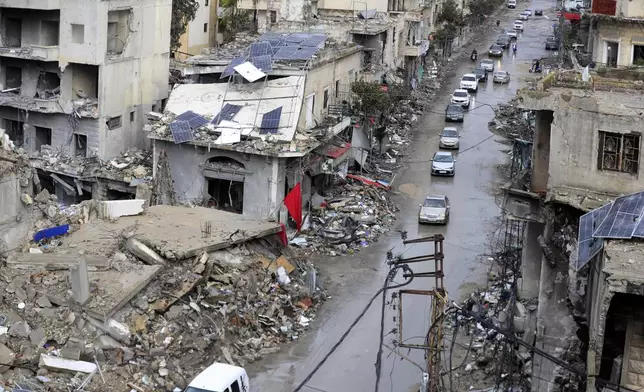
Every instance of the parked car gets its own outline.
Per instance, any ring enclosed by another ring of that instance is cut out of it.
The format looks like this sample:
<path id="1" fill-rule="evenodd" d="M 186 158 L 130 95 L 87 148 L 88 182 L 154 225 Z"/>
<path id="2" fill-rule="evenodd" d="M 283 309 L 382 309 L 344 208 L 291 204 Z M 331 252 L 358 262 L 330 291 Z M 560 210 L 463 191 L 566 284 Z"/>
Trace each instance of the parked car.
<path id="1" fill-rule="evenodd" d="M 459 84 L 459 88 L 467 90 L 473 92 L 477 92 L 478 90 L 478 81 L 476 75 L 472 74 L 464 74 Z"/>
<path id="2" fill-rule="evenodd" d="M 494 44 L 492 45 L 491 45 L 488 51 L 488 55 L 491 57 L 502 57 L 503 55 L 504 49 L 500 45 Z"/>
<path id="3" fill-rule="evenodd" d="M 559 42 L 557 38 L 553 36 L 548 36 L 545 43 L 545 49 L 548 50 L 558 50 L 559 48 Z"/>
<path id="4" fill-rule="evenodd" d="M 455 176 L 455 165 L 456 161 L 452 153 L 443 151 L 437 151 L 432 158 L 431 175 Z"/>
<path id="5" fill-rule="evenodd" d="M 513 28 L 507 28 L 503 30 L 503 32 L 504 34 L 510 37 L 510 39 L 516 40 L 518 36 L 518 35 L 517 31 Z"/>
<path id="6" fill-rule="evenodd" d="M 509 83 L 510 79 L 510 75 L 508 72 L 504 71 L 495 71 L 493 75 L 493 83 L 503 83 L 501 84 Z"/>
<path id="7" fill-rule="evenodd" d="M 487 82 L 488 79 L 487 72 L 485 69 L 481 68 L 477 68 L 472 71 L 472 72 L 477 78 L 479 82 Z"/>
<path id="8" fill-rule="evenodd" d="M 510 46 L 511 40 L 511 38 L 507 35 L 504 34 L 504 35 L 499 36 L 497 39 L 496 44 L 500 46 L 504 49 L 506 49 Z"/>
<path id="9" fill-rule="evenodd" d="M 459 149 L 460 143 L 460 136 L 457 128 L 453 127 L 445 127 L 442 131 L 440 135 L 439 144 L 439 148 L 450 149 Z"/>
<path id="10" fill-rule="evenodd" d="M 520 20 L 515 20 L 514 25 L 515 30 L 519 30 L 523 32 L 524 30 L 524 25 L 522 21 Z"/>
<path id="11" fill-rule="evenodd" d="M 508 0 L 507 6 L 512 9 L 516 8 L 516 0 Z"/>
<path id="12" fill-rule="evenodd" d="M 530 14 L 527 12 L 525 11 L 519 14 L 519 19 L 522 20 L 527 21 L 529 18 Z"/>
<path id="13" fill-rule="evenodd" d="M 419 224 L 427 223 L 432 224 L 446 224 L 449 222 L 450 206 L 449 200 L 446 196 L 440 195 L 427 195 L 420 207 L 418 218 Z"/>
<path id="14" fill-rule="evenodd" d="M 543 16 L 543 10 L 539 9 L 537 9 L 534 11 L 534 15 L 537 16 Z"/>
<path id="15" fill-rule="evenodd" d="M 208 392 L 231 391 L 250 391 L 249 378 L 244 368 L 222 363 L 214 363 L 197 375 L 183 392 Z"/>
<path id="16" fill-rule="evenodd" d="M 493 72 L 494 70 L 494 60 L 490 59 L 483 59 L 480 63 L 480 67 L 484 69 L 488 72 Z"/>
<path id="17" fill-rule="evenodd" d="M 465 108 L 469 108 L 471 103 L 471 99 L 470 95 L 466 89 L 456 89 L 453 93 L 451 97 L 451 103 L 454 104 L 459 104 L 463 107 Z"/>
<path id="18" fill-rule="evenodd" d="M 526 9 L 525 8 L 524 13 L 525 13 L 529 16 L 532 16 L 532 9 L 528 9 L 530 8 Z"/>
<path id="19" fill-rule="evenodd" d="M 450 104 L 446 107 L 445 114 L 445 121 L 463 122 L 464 118 L 464 110 L 461 104 Z"/>

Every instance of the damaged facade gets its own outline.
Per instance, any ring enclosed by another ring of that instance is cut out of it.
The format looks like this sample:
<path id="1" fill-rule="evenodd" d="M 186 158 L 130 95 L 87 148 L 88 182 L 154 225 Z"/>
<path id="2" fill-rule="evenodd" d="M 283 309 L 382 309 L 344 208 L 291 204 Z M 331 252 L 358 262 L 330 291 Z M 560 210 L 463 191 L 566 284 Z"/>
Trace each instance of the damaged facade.
<path id="1" fill-rule="evenodd" d="M 278 52 L 274 57 L 266 55 L 267 63 L 261 65 L 265 73 L 252 65 L 253 57 L 244 64 L 250 65 L 259 76 L 256 80 L 232 68 L 243 63 L 244 54 L 228 61 L 206 56 L 192 60 L 193 67 L 185 69 L 202 79 L 219 83 L 177 85 L 172 92 L 166 108 L 167 115 L 151 128 L 149 135 L 153 140 L 156 160 L 161 152 L 169 164 L 170 173 L 156 173 L 156 176 L 171 175 L 178 201 L 207 205 L 261 218 L 277 218 L 282 222 L 286 221 L 285 215 L 278 217 L 282 201 L 290 189 L 300 182 L 303 201 L 310 200 L 313 182 L 320 181 L 319 186 L 324 186 L 324 175 L 340 170 L 346 171 L 346 164 L 350 151 L 350 136 L 337 137 L 351 125 L 342 104 L 337 104 L 338 89 L 349 84 L 352 73 L 360 69 L 361 49 L 354 45 L 327 45 L 320 49 L 313 49 L 318 56 L 294 61 L 281 60 Z M 185 139 L 178 139 L 177 122 L 192 115 L 197 116 Z M 267 35 L 250 45 L 249 51 L 259 50 L 270 43 Z M 319 39 L 318 45 L 324 45 L 325 37 L 308 35 L 307 39 Z"/>
<path id="2" fill-rule="evenodd" d="M 169 0 L 136 0 L 120 2 L 62 0 L 38 5 L 34 2 L 4 1 L 0 10 L 0 32 L 2 39 L 0 50 L 0 120 L 15 148 L 21 148 L 29 155 L 45 181 L 62 193 L 76 187 L 91 193 L 93 185 L 87 178 L 95 177 L 93 171 L 77 167 L 70 168 L 66 161 L 85 158 L 107 161 L 134 147 L 142 148 L 149 144 L 142 130 L 146 120 L 144 114 L 154 109 L 160 110 L 168 94 L 169 39 L 171 4 Z M 51 173 L 64 177 L 61 184 Z M 76 190 L 76 197 L 84 192 Z M 124 188 L 131 191 L 129 183 Z"/>
<path id="3" fill-rule="evenodd" d="M 566 358 L 572 366 L 582 369 L 587 366 L 588 379 L 584 380 L 568 373 L 552 362 L 535 359 L 532 366 L 532 390 L 541 391 L 563 390 L 567 387 L 580 388 L 584 383 L 590 392 L 610 381 L 625 386 L 642 388 L 625 374 L 632 371 L 602 356 L 604 328 L 618 328 L 625 335 L 635 324 L 610 324 L 607 318 L 611 296 L 607 293 L 615 288 L 610 276 L 619 276 L 622 282 L 641 279 L 624 269 L 628 264 L 617 265 L 611 260 L 612 239 L 632 237 L 605 233 L 596 238 L 592 234 L 603 221 L 596 213 L 611 208 L 610 201 L 621 195 L 640 191 L 644 186 L 638 175 L 643 168 L 640 155 L 643 104 L 641 100 L 641 85 L 629 81 L 639 79 L 636 69 L 626 80 L 623 71 L 594 73 L 585 82 L 580 71 L 569 70 L 550 73 L 539 82 L 536 90 L 520 90 L 519 105 L 524 110 L 534 111 L 535 122 L 532 140 L 523 141 L 531 150 L 531 158 L 514 153 L 518 168 L 507 187 L 505 207 L 506 215 L 526 223 L 521 264 L 521 278 L 519 292 L 523 299 L 538 300 L 537 321 L 528 327 L 529 343 L 558 358 Z M 620 362 L 631 343 L 616 340 L 610 355 L 621 350 Z M 628 315 L 629 305 L 619 301 L 610 304 L 619 308 L 615 312 Z M 602 237 L 608 240 L 605 251 L 601 248 Z"/>
<path id="4" fill-rule="evenodd" d="M 592 59 L 598 66 L 607 67 L 619 67 L 640 66 L 644 65 L 644 35 L 642 31 L 641 24 L 644 19 L 644 4 L 637 2 L 622 0 L 593 0 L 592 5 L 591 22 L 588 47 L 592 53 Z"/>

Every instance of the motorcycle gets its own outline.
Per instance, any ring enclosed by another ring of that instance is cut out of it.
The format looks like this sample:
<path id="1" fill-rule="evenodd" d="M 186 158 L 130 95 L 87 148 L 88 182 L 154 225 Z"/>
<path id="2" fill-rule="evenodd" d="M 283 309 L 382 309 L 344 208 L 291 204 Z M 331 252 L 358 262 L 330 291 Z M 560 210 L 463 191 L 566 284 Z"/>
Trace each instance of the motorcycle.
<path id="1" fill-rule="evenodd" d="M 476 61 L 477 59 L 477 53 L 473 52 L 471 55 L 471 59 L 472 61 Z"/>
<path id="2" fill-rule="evenodd" d="M 517 47 L 515 43 L 512 47 L 513 54 L 516 54 L 517 50 Z"/>

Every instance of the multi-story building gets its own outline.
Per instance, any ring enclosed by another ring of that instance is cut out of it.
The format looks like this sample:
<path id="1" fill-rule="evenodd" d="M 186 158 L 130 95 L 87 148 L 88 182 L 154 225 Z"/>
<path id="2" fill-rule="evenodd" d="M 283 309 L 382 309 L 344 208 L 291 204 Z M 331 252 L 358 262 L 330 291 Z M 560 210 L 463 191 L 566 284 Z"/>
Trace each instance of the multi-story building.
<path id="1" fill-rule="evenodd" d="M 53 0 L 41 1 L 5 0 L 0 3 L 0 33 L 2 40 L 0 51 L 0 118 L 12 141 L 29 152 L 36 153 L 45 145 L 70 155 L 108 159 L 131 147 L 146 145 L 146 139 L 142 131 L 146 113 L 154 109 L 160 110 L 163 101 L 168 96 L 169 39 L 171 12 L 171 0 Z"/>
<path id="2" fill-rule="evenodd" d="M 644 66 L 644 31 L 642 27 L 644 22 L 644 3 L 636 1 L 620 0 L 592 0 L 591 24 L 588 47 L 592 52 L 592 58 L 595 63 L 611 67 L 624 67 L 634 65 Z"/>
<path id="3" fill-rule="evenodd" d="M 174 59 L 184 60 L 192 55 L 197 55 L 201 54 L 203 49 L 215 46 L 218 41 L 217 31 L 218 25 L 218 0 L 195 0 L 200 5 L 194 19 L 189 22 L 186 27 L 186 31 L 179 39 L 181 45 L 174 53 Z"/>
<path id="4" fill-rule="evenodd" d="M 633 331 L 632 326 L 610 324 L 610 312 L 628 312 L 628 307 L 610 300 L 615 292 L 642 295 L 644 291 L 635 288 L 644 278 L 644 269 L 637 270 L 640 262 L 639 253 L 633 253 L 632 265 L 623 261 L 634 247 L 642 247 L 635 240 L 626 245 L 615 243 L 617 239 L 631 239 L 640 218 L 638 202 L 629 202 L 623 205 L 634 208 L 627 214 L 620 212 L 598 216 L 602 211 L 607 213 L 611 206 L 596 210 L 622 195 L 641 191 L 644 187 L 640 174 L 644 167 L 641 157 L 641 130 L 644 125 L 641 114 L 644 110 L 644 103 L 641 98 L 642 71 L 602 68 L 595 72 L 576 72 L 569 70 L 549 74 L 540 82 L 537 90 L 520 90 L 519 95 L 522 108 L 536 113 L 533 140 L 517 142 L 531 150 L 524 154 L 514 154 L 521 172 L 508 186 L 505 207 L 506 217 L 525 222 L 519 291 L 520 296 L 527 300 L 538 299 L 538 307 L 532 324 L 527 327 L 524 339 L 544 351 L 582 366 L 587 363 L 588 392 L 609 380 L 622 385 L 643 387 L 639 380 L 622 376 L 625 371 L 637 375 L 632 365 L 622 368 L 622 360 L 637 341 L 626 337 L 627 330 L 633 335 L 643 335 L 641 310 L 628 315 L 640 329 Z M 550 391 L 555 383 L 563 377 L 556 363 L 535 356 L 532 365 L 533 391 Z M 609 229 L 598 230 L 604 223 Z"/>

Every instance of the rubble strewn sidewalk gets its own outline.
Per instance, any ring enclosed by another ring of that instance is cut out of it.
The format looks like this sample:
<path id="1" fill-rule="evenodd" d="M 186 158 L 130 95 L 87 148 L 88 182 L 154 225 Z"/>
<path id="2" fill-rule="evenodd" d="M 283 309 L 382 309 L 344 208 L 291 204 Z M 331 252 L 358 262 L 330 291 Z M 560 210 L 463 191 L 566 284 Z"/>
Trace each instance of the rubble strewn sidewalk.
<path id="1" fill-rule="evenodd" d="M 1 270 L 0 290 L 4 297 L 0 309 L 0 386 L 7 388 L 20 386 L 25 390 L 66 391 L 70 389 L 90 391 L 116 391 L 120 390 L 163 391 L 182 390 L 194 375 L 215 361 L 243 366 L 277 349 L 281 343 L 297 339 L 309 326 L 326 294 L 318 287 L 315 268 L 283 247 L 277 235 L 281 227 L 274 223 L 261 223 L 238 215 L 211 209 L 157 206 L 138 216 L 128 216 L 106 221 L 99 219 L 95 211 L 87 211 L 87 220 L 67 234 L 28 245 L 23 253 L 11 255 L 8 265 Z M 70 272 L 70 264 L 73 271 L 86 268 L 89 299 L 78 303 L 78 272 Z M 157 257 L 140 259 L 127 250 L 140 245 Z M 134 246 L 127 240 L 137 238 Z M 152 260 L 164 263 L 150 265 Z"/>

